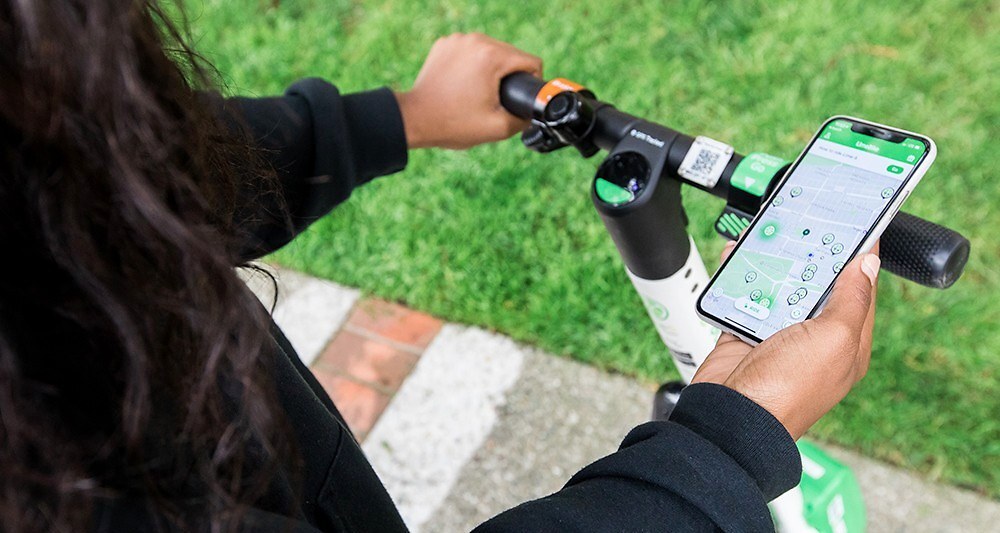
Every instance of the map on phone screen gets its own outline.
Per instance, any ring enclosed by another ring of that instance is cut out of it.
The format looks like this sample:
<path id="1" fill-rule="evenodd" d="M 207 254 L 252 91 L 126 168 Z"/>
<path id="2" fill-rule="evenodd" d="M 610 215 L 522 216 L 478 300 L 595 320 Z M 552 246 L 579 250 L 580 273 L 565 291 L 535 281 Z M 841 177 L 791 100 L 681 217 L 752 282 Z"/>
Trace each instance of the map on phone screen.
<path id="1" fill-rule="evenodd" d="M 808 318 L 840 271 L 858 249 L 878 218 L 892 201 L 910 173 L 924 148 L 924 144 L 913 141 L 913 153 L 892 158 L 830 140 L 836 134 L 845 135 L 834 127 L 835 120 L 821 133 L 755 223 L 701 302 L 702 309 L 713 316 L 738 325 L 762 340 L 784 328 Z"/>

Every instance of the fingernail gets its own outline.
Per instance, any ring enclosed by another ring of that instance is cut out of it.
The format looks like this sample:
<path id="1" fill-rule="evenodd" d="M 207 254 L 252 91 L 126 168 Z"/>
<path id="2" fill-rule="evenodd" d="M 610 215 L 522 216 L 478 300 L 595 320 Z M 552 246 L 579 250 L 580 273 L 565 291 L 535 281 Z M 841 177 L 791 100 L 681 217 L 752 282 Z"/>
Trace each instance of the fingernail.
<path id="1" fill-rule="evenodd" d="M 880 267 L 880 258 L 874 254 L 866 254 L 862 260 L 861 269 L 870 280 L 873 286 L 875 283 Z"/>
<path id="2" fill-rule="evenodd" d="M 736 246 L 736 241 L 727 241 L 724 246 L 724 249 L 728 250 L 731 249 Z"/>

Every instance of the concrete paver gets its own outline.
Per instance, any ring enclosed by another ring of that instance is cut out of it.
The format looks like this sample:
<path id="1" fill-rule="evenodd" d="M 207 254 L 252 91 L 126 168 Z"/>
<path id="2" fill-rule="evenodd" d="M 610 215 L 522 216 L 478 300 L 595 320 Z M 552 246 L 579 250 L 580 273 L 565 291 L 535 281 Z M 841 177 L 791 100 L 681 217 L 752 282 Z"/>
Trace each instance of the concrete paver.
<path id="1" fill-rule="evenodd" d="M 406 524 L 414 531 L 419 531 L 452 490 L 452 486 L 462 467 L 482 446 L 496 423 L 508 389 L 518 381 L 525 351 L 508 338 L 476 328 L 446 325 L 423 354 L 409 378 L 405 382 L 362 446 L 397 506 Z M 432 527 L 426 531 L 437 531 Z"/>
<path id="2" fill-rule="evenodd" d="M 450 494 L 427 524 L 426 531 L 448 532 L 469 531 L 483 521 L 522 502 L 549 494 L 561 488 L 577 470 L 599 458 L 615 451 L 628 431 L 648 418 L 652 391 L 625 377 L 606 374 L 596 368 L 531 350 L 526 356 L 520 380 L 507 392 L 507 401 L 501 409 L 501 416 L 489 437 L 466 465 Z"/>
<path id="3" fill-rule="evenodd" d="M 485 444 L 465 466 L 451 493 L 428 523 L 427 530 L 446 532 L 468 531 L 483 521 L 524 501 L 540 497 L 559 489 L 579 468 L 615 450 L 629 429 L 648 419 L 652 389 L 622 376 L 611 375 L 586 365 L 534 351 L 526 360 L 522 376 L 509 391 L 501 416 Z M 914 474 L 830 445 L 821 446 L 833 456 L 851 467 L 864 493 L 869 527 L 871 532 L 973 532 L 1000 531 L 1000 503 L 963 490 L 926 481 Z"/>

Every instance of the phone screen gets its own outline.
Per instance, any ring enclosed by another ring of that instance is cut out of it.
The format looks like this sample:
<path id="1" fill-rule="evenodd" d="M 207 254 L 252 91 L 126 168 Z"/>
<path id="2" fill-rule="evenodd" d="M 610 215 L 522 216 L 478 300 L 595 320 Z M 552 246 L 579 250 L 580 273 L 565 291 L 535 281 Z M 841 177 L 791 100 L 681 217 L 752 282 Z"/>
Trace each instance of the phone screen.
<path id="1" fill-rule="evenodd" d="M 888 141 L 857 131 L 856 122 L 836 118 L 822 128 L 764 210 L 756 217 L 747 234 L 708 287 L 699 303 L 702 313 L 762 341 L 783 328 L 809 318 L 843 267 L 854 255 L 905 184 L 927 151 L 928 145 L 921 139 L 903 136 Z"/>

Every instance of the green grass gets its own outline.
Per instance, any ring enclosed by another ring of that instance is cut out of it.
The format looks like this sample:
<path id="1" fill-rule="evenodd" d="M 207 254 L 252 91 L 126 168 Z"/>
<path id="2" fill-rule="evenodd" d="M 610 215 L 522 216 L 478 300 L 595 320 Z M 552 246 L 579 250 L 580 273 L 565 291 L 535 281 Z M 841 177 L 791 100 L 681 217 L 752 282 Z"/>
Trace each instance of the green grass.
<path id="1" fill-rule="evenodd" d="M 886 1 L 805 2 L 552 0 L 547 2 L 439 1 L 413 0 L 240 2 L 213 0 L 189 9 L 199 48 L 220 68 L 231 92 L 266 96 L 305 76 L 326 76 L 347 92 L 379 86 L 408 87 L 434 37 L 456 31 L 483 31 L 544 57 L 547 73 L 579 79 L 618 107 L 684 131 L 728 141 L 741 152 L 758 151 L 793 157 L 824 118 L 842 112 L 929 133 L 939 144 L 939 160 L 909 201 L 906 210 L 957 229 L 972 239 L 973 251 L 965 277 L 950 291 L 932 291 L 887 275 L 882 280 L 874 357 L 868 378 L 812 432 L 815 436 L 921 472 L 930 477 L 1000 496 L 1000 245 L 1000 167 L 997 154 L 1000 84 L 1000 17 L 995 3 Z M 426 151 L 413 154 L 405 173 L 371 183 L 275 257 L 280 262 L 456 321 L 490 327 L 554 352 L 653 381 L 673 376 L 671 364 L 623 270 L 613 246 L 590 203 L 587 189 L 598 160 L 582 160 L 570 150 L 544 156 L 528 152 L 514 140 L 465 152 Z M 710 227 L 722 202 L 687 190 L 686 201 L 692 232 L 713 269 L 722 243 Z"/>

